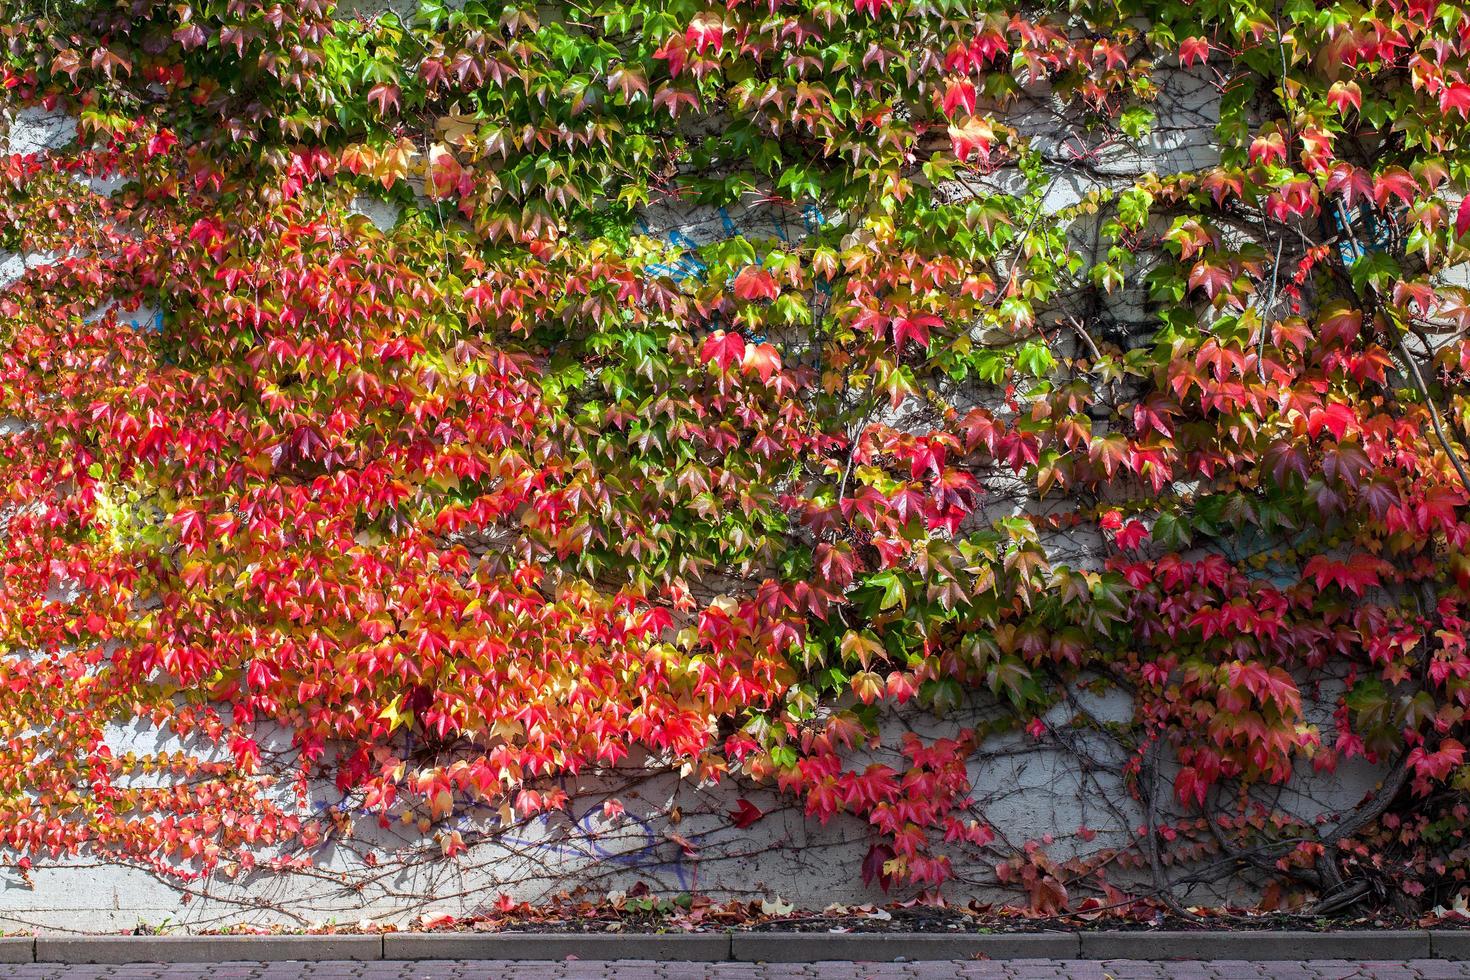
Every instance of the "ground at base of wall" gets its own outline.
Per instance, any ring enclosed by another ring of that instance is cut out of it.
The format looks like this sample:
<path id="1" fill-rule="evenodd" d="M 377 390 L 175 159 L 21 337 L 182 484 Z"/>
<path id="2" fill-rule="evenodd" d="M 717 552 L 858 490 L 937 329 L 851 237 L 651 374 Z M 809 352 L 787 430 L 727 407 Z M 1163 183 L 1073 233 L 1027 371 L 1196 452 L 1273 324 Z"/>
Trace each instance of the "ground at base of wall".
<path id="1" fill-rule="evenodd" d="M 459 932 L 621 933 L 734 931 L 838 933 L 1024 933 L 1049 930 L 1315 931 L 1393 929 L 1470 929 L 1470 913 L 1440 908 L 1414 919 L 1389 914 L 1316 916 L 1303 912 L 1271 912 L 1225 907 L 1197 907 L 1180 914 L 1148 900 L 1112 907 L 1081 908 L 1045 915 L 1021 908 L 983 904 L 954 905 L 899 902 L 883 905 L 830 905 L 823 909 L 799 909 L 779 899 L 720 902 L 692 896 L 620 896 L 608 901 L 561 901 L 545 904 L 507 903 L 500 910 L 468 916 L 429 913 L 407 921 L 364 920 L 302 929 L 243 925 L 233 928 L 188 931 L 198 934 L 287 934 L 298 933 L 369 934 L 381 932 Z M 142 923 L 133 934 L 161 934 L 173 930 Z"/>

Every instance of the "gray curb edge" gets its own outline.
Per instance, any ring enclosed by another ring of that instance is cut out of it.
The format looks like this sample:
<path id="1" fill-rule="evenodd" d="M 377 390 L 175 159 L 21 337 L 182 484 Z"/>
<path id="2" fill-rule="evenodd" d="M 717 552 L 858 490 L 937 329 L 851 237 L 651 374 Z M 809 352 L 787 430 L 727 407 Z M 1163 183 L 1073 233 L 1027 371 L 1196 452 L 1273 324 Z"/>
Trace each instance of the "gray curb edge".
<path id="1" fill-rule="evenodd" d="M 1197 960 L 1353 960 L 1470 959 L 1470 931 L 1427 930 L 1312 932 L 1286 931 L 1216 932 L 1138 931 L 1098 932 L 972 933 L 807 933 L 751 932 L 692 934 L 459 933 L 389 933 L 372 935 L 162 936 L 77 936 L 0 937 L 0 963 L 93 963 L 360 960 L 556 960 L 563 959 L 770 962 L 952 960 L 982 958 Z"/>

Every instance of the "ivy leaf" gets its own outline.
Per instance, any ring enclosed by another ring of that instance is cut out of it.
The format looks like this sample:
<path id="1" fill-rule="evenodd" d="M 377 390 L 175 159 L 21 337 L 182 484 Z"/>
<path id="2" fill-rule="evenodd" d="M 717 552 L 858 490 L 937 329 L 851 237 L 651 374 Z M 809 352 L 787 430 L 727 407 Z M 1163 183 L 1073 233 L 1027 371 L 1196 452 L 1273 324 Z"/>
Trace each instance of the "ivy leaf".
<path id="1" fill-rule="evenodd" d="M 779 288 L 770 272 L 757 266 L 747 266 L 736 278 L 733 285 L 734 292 L 737 297 L 745 301 L 774 299 L 779 293 Z"/>
<path id="2" fill-rule="evenodd" d="M 1133 106 L 1123 112 L 1119 118 L 1119 125 L 1125 135 L 1132 139 L 1141 139 L 1149 133 L 1155 122 L 1155 116 L 1152 111 L 1142 106 Z"/>
<path id="3" fill-rule="evenodd" d="M 1029 375 L 1036 377 L 1045 377 L 1055 368 L 1056 362 L 1047 344 L 1041 341 L 1033 341 L 1025 345 L 1018 351 L 1016 359 L 1017 367 Z"/>
<path id="4" fill-rule="evenodd" d="M 1188 547 L 1191 541 L 1191 536 L 1187 523 L 1174 514 L 1165 512 L 1154 521 L 1151 532 L 1153 540 L 1165 549 L 1177 551 Z"/>
<path id="5" fill-rule="evenodd" d="M 894 852 L 888 845 L 879 843 L 871 846 L 862 863 L 861 873 L 864 884 L 871 887 L 874 882 L 878 882 L 885 894 L 893 884 L 892 876 L 886 871 L 888 863 L 894 859 Z"/>
<path id="6" fill-rule="evenodd" d="M 1177 796 L 1181 804 L 1203 806 L 1210 784 L 1195 767 L 1185 766 L 1180 768 L 1176 774 L 1174 783 Z"/>
<path id="7" fill-rule="evenodd" d="M 736 808 L 728 812 L 733 825 L 740 829 L 747 829 L 767 814 L 747 799 L 742 798 L 737 801 Z"/>
<path id="8" fill-rule="evenodd" d="M 721 371 L 727 371 L 732 363 L 743 361 L 746 351 L 746 343 L 740 334 L 717 329 L 705 341 L 701 349 L 701 358 L 705 363 L 714 362 Z"/>
<path id="9" fill-rule="evenodd" d="M 1205 37 L 1189 37 L 1180 42 L 1179 51 L 1179 60 L 1182 67 L 1188 67 L 1197 62 L 1203 63 L 1208 60 L 1211 47 L 1210 42 Z"/>
<path id="10" fill-rule="evenodd" d="M 1303 573 L 1315 582 L 1321 590 L 1331 583 L 1360 597 L 1366 589 L 1381 585 L 1380 575 L 1389 568 L 1383 560 L 1359 553 L 1346 561 L 1338 561 L 1323 555 L 1317 555 L 1309 560 Z"/>
<path id="11" fill-rule="evenodd" d="M 763 383 L 769 383 L 771 376 L 782 369 L 782 359 L 775 347 L 768 343 L 746 345 L 742 361 L 742 370 L 746 373 L 755 373 Z"/>
<path id="12" fill-rule="evenodd" d="M 890 570 L 871 576 L 867 581 L 867 585 L 877 587 L 882 591 L 878 606 L 879 611 L 885 611 L 895 608 L 907 608 L 908 594 L 904 583 L 897 573 Z"/>
<path id="13" fill-rule="evenodd" d="M 367 95 L 367 100 L 376 106 L 380 116 L 388 116 L 390 107 L 395 113 L 399 107 L 400 95 L 399 86 L 385 83 L 374 86 Z"/>

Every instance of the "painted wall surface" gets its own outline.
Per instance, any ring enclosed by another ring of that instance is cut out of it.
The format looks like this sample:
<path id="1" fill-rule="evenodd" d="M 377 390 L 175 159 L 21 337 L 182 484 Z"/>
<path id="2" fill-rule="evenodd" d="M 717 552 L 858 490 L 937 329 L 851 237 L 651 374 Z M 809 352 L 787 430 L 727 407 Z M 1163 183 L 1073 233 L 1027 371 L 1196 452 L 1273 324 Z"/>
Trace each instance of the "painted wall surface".
<path id="1" fill-rule="evenodd" d="M 781 898 L 807 907 L 882 899 L 853 873 L 870 843 L 863 824 L 840 818 L 823 827 L 771 794 L 733 783 L 703 788 L 683 781 L 652 759 L 626 765 L 612 778 L 566 782 L 574 801 L 568 812 L 496 830 L 494 814 L 469 810 L 457 818 L 469 851 L 451 860 L 415 827 L 382 828 L 358 813 L 329 784 L 313 788 L 314 806 L 339 810 L 345 835 L 318 848 L 313 871 L 219 877 L 183 891 L 143 870 L 80 860 L 33 870 L 27 883 L 17 872 L 0 869 L 0 930 L 37 927 L 100 931 L 164 924 L 200 929 L 239 923 L 302 925 L 410 919 L 428 912 L 468 916 L 503 894 L 533 900 L 580 888 L 593 897 L 644 882 L 659 892 Z M 1077 715 L 1124 722 L 1133 716 L 1127 697 L 1100 698 L 1080 690 L 1047 718 L 1049 733 L 990 739 L 971 762 L 976 815 L 994 827 L 1002 844 L 1047 838 L 1056 859 L 1132 841 L 1144 816 L 1121 777 L 1126 751 L 1108 738 L 1068 724 Z M 1203 73 L 1160 70 L 1159 123 L 1148 136 L 1135 142 L 1103 141 L 1044 99 L 1021 105 L 1008 116 L 1047 156 L 1050 178 L 1047 207 L 1065 208 L 1096 188 L 1125 188 L 1144 172 L 1175 173 L 1216 163 L 1217 88 Z M 800 238 L 807 222 L 840 221 L 840 216 L 777 213 L 756 202 L 742 210 L 651 208 L 644 217 L 645 233 L 679 243 L 701 244 L 733 233 Z M 1302 781 L 1303 791 L 1278 805 L 1306 816 L 1357 802 L 1375 783 L 1377 772 L 1360 764 Z M 77 138 L 74 119 L 27 109 L 9 121 L 8 152 L 44 152 Z M 1167 868 L 1186 894 L 1220 898 L 1252 884 L 1227 868 Z M 1140 289 L 1132 285 L 1110 299 L 1107 313 L 1124 332 L 1147 332 L 1153 313 Z M 948 892 L 956 898 L 1002 899 L 992 867 L 961 867 Z M 958 718 L 890 717 L 894 732 L 910 726 L 944 735 L 996 708 L 979 701 Z M 1055 557 L 1078 566 L 1098 561 L 1100 541 L 1057 534 L 1047 541 Z M 743 796 L 771 813 L 747 830 L 735 829 L 726 813 Z M 390 231 L 398 218 L 394 206 L 365 198 L 358 206 L 377 226 Z M 7 284 L 44 256 L 0 255 L 0 286 Z M 1014 192 L 1022 184 L 1017 171 L 1002 169 L 982 179 L 986 191 Z M 157 748 L 142 731 L 119 726 L 113 748 Z M 620 799 L 627 815 L 613 821 L 604 815 L 603 802 Z M 1001 509 L 1037 506 L 1019 489 Z M 128 311 L 137 323 L 153 322 L 159 310 Z M 956 185 L 940 191 L 959 196 L 975 191 Z M 1089 248 L 1084 229 L 1074 247 Z"/>

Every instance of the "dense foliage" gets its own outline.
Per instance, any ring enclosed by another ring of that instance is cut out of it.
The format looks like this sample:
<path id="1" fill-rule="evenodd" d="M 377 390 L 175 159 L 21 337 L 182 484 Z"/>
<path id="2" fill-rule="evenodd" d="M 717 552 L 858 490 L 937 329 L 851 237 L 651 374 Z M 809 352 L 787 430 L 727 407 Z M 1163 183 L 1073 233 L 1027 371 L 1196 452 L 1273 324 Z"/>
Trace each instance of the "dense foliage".
<path id="1" fill-rule="evenodd" d="M 223 867 L 294 866 L 346 826 L 305 804 L 322 774 L 386 819 L 404 817 L 452 857 L 466 846 L 447 818 L 470 802 L 500 807 L 506 823 L 567 804 L 555 780 L 646 754 L 696 778 L 769 782 L 822 822 L 844 811 L 871 826 L 865 880 L 928 890 L 970 865 L 1025 886 L 1035 908 L 1057 909 L 1132 867 L 1167 900 L 1167 865 L 1212 854 L 1324 909 L 1396 895 L 1448 903 L 1466 887 L 1467 782 L 1470 294 L 1443 274 L 1469 254 L 1470 14 L 1422 0 L 1102 0 L 1002 7 L 985 0 L 570 0 L 532 5 L 425 0 L 414 15 L 335 12 L 329 0 L 0 0 L 8 100 L 81 120 L 69 147 L 4 159 L 0 246 L 26 258 L 0 301 L 0 685 L 0 840 L 16 862 L 89 852 L 189 879 Z M 1057 727 L 1119 740 L 1145 824 L 1135 846 L 1059 864 L 1039 841 L 1004 849 L 971 804 L 975 747 L 1007 728 L 1049 738 Z M 1357 806 L 1301 822 L 1275 806 L 1280 788 L 1358 757 L 1378 766 L 1382 789 Z M 1171 78 L 1203 86 L 1207 158 L 1171 171 L 1158 163 Z M 980 702 L 1002 707 L 941 737 L 906 736 L 900 765 L 870 761 L 889 702 L 957 718 Z M 718 213 L 727 233 L 699 242 L 650 230 L 655 210 Z M 1067 708 L 1074 691 L 1119 687 L 1135 700 L 1130 724 Z M 132 718 L 184 747 L 114 752 L 109 730 Z M 353 204 L 386 198 L 403 217 L 380 231 Z M 1123 180 L 1106 161 L 1133 150 L 1145 163 Z M 288 750 L 264 744 L 272 725 L 292 733 Z M 1059 198 L 1059 175 L 1090 182 Z"/>

